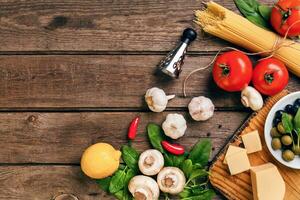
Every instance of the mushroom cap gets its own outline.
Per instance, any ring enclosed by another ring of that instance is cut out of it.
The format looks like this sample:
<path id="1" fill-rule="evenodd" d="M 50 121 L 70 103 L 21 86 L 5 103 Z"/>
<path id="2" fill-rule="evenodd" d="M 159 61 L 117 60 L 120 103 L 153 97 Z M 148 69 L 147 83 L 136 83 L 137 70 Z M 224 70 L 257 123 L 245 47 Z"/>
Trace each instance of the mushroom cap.
<path id="1" fill-rule="evenodd" d="M 140 171 L 145 175 L 152 176 L 158 174 L 161 169 L 163 168 L 164 164 L 164 159 L 162 153 L 155 149 L 150 149 L 145 151 L 140 155 L 138 163 Z"/>
<path id="2" fill-rule="evenodd" d="M 187 128 L 186 121 L 184 117 L 180 114 L 175 113 L 173 114 L 168 114 L 165 121 L 164 121 L 162 125 L 162 129 L 164 130 L 165 135 L 166 135 L 173 139 L 177 139 L 183 136 Z"/>
<path id="3" fill-rule="evenodd" d="M 191 101 L 188 106 L 189 112 L 192 118 L 197 121 L 203 121 L 207 120 L 213 116 L 214 110 L 214 105 L 210 99 L 203 96 L 198 96 L 200 97 L 194 97 Z"/>
<path id="4" fill-rule="evenodd" d="M 162 191 L 166 193 L 173 194 L 177 194 L 183 191 L 186 181 L 186 179 L 183 172 L 178 168 L 176 167 L 164 167 L 160 172 L 157 177 L 157 182 L 160 189 Z"/>
<path id="5" fill-rule="evenodd" d="M 150 110 L 154 112 L 161 112 L 166 108 L 168 101 L 168 99 L 165 93 L 162 89 L 155 87 L 154 87 L 147 90 L 145 96 L 145 100 Z"/>
<path id="6" fill-rule="evenodd" d="M 248 86 L 242 90 L 241 95 L 241 100 L 242 104 L 246 107 L 250 107 L 251 109 L 255 111 L 260 110 L 263 106 L 263 99 L 260 93 L 254 88 L 250 86 Z"/>
<path id="7" fill-rule="evenodd" d="M 158 200 L 160 193 L 160 191 L 158 185 L 155 180 L 150 177 L 148 177 L 143 175 L 139 175 L 134 177 L 129 181 L 128 188 L 130 192 L 136 200 L 142 199 L 151 200 Z"/>

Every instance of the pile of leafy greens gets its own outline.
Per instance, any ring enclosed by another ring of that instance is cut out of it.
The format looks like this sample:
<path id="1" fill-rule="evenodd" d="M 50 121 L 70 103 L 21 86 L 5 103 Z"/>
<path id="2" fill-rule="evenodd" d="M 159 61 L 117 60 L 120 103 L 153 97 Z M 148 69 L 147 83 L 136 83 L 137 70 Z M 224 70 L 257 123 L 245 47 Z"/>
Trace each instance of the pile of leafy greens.
<path id="1" fill-rule="evenodd" d="M 238 8 L 243 15 L 250 21 L 258 26 L 259 26 L 266 29 L 271 29 L 269 21 L 272 8 L 268 6 L 260 4 L 258 1 L 254 0 L 234 0 L 235 3 Z"/>
<path id="2" fill-rule="evenodd" d="M 151 123 L 147 127 L 148 137 L 152 146 L 163 154 L 166 166 L 178 167 L 184 172 L 187 181 L 184 190 L 179 194 L 179 198 L 183 200 L 208 200 L 213 198 L 215 194 L 213 190 L 209 188 L 208 179 L 209 172 L 206 170 L 211 152 L 211 141 L 208 139 L 199 140 L 193 147 L 191 151 L 179 156 L 168 153 L 162 148 L 161 141 L 166 139 L 161 127 L 155 124 Z M 97 180 L 97 182 L 102 190 L 114 195 L 118 200 L 132 200 L 133 198 L 128 189 L 128 184 L 131 178 L 140 174 L 138 166 L 139 153 L 135 149 L 128 145 L 124 145 L 121 149 L 122 155 L 122 160 L 125 162 L 120 165 L 119 169 L 110 177 Z M 169 200 L 169 195 L 164 194 L 165 198 Z"/>

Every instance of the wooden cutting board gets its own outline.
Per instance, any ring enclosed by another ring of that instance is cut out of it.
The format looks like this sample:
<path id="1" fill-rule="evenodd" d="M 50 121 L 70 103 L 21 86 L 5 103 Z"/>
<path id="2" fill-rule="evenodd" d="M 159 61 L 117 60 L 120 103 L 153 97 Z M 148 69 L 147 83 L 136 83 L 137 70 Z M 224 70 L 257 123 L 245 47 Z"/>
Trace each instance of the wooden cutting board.
<path id="1" fill-rule="evenodd" d="M 288 94 L 288 91 L 284 91 L 279 94 L 275 96 L 269 98 L 266 102 L 264 106 L 259 112 L 252 115 L 249 118 L 237 131 L 220 153 L 216 157 L 213 162 L 210 169 L 211 170 L 210 179 L 211 184 L 222 194 L 229 199 L 248 200 L 253 199 L 251 181 L 249 172 L 245 172 L 237 175 L 231 176 L 228 169 L 227 165 L 223 164 L 224 155 L 225 155 L 228 145 L 243 146 L 240 135 L 246 134 L 252 131 L 257 129 L 259 132 L 263 147 L 262 151 L 250 154 L 248 154 L 251 166 L 255 166 L 260 165 L 267 162 L 271 162 L 275 164 L 278 168 L 286 184 L 286 189 L 285 200 L 300 200 L 300 170 L 291 169 L 286 167 L 282 165 L 273 158 L 271 154 L 268 150 L 264 138 L 264 124 L 267 116 L 269 112 L 272 107 L 277 101 L 283 97 Z M 272 184 L 272 180 L 270 180 L 270 184 Z"/>

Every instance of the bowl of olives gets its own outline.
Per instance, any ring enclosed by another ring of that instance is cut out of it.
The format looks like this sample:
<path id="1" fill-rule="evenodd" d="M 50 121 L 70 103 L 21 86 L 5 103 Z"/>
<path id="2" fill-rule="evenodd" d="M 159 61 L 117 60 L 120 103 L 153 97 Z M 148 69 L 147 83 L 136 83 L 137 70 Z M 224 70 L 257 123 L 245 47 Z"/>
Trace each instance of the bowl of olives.
<path id="1" fill-rule="evenodd" d="M 296 169 L 300 169 L 300 90 L 299 92 L 295 92 L 288 95 L 279 100 L 272 108 L 269 113 L 267 117 L 264 129 L 264 133 L 265 141 L 270 152 L 277 161 L 288 167 Z"/>

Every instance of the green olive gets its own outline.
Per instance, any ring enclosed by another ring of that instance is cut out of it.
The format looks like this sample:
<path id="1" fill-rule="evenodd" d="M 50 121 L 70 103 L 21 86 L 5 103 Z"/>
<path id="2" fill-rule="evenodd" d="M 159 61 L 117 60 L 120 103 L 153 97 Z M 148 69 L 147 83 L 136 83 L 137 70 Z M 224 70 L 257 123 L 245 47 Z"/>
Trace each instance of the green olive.
<path id="1" fill-rule="evenodd" d="M 293 141 L 291 137 L 292 136 L 286 135 L 282 136 L 281 139 L 282 144 L 283 144 L 287 146 L 291 144 L 292 144 Z"/>
<path id="2" fill-rule="evenodd" d="M 300 146 L 295 145 L 292 147 L 292 151 L 293 151 L 295 155 L 300 155 Z"/>
<path id="3" fill-rule="evenodd" d="M 287 149 L 288 150 L 283 151 L 282 156 L 283 159 L 288 162 L 293 160 L 295 156 L 295 155 L 291 150 Z"/>
<path id="4" fill-rule="evenodd" d="M 273 138 L 271 144 L 273 149 L 276 150 L 281 149 L 281 145 L 282 147 L 281 142 L 279 138 Z"/>
<path id="5" fill-rule="evenodd" d="M 281 121 L 279 124 L 278 122 L 277 128 L 280 133 L 284 134 L 285 132 L 285 130 Z"/>
<path id="6" fill-rule="evenodd" d="M 293 120 L 293 116 L 290 114 L 288 114 L 289 119 L 292 121 Z"/>
<path id="7" fill-rule="evenodd" d="M 278 131 L 276 127 L 274 127 L 272 128 L 270 133 L 272 137 L 280 137 L 281 135 Z"/>

